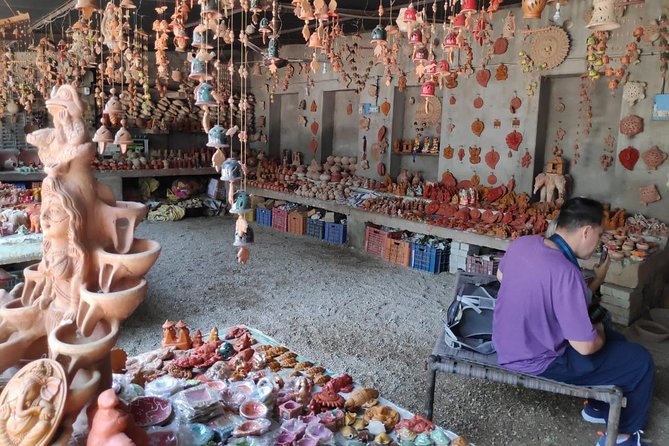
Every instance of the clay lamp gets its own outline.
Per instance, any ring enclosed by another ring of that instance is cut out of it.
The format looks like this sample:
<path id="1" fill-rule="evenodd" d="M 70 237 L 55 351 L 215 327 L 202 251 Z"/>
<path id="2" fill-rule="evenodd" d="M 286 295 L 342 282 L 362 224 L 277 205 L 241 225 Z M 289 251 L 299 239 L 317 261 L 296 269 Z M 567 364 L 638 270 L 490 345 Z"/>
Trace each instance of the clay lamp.
<path id="1" fill-rule="evenodd" d="M 477 10 L 477 0 L 464 0 L 462 3 L 462 7 L 460 13 L 463 14 L 470 15 L 476 12 Z"/>
<path id="2" fill-rule="evenodd" d="M 210 80 L 214 77 L 206 72 L 206 62 L 199 59 L 200 58 L 194 57 L 191 62 L 191 67 L 190 71 L 189 78 L 200 81 Z"/>
<path id="3" fill-rule="evenodd" d="M 239 412 L 241 416 L 245 418 L 250 420 L 262 418 L 266 418 L 268 414 L 268 407 L 259 402 L 252 400 L 247 400 L 241 404 Z"/>
<path id="4" fill-rule="evenodd" d="M 412 23 L 416 22 L 417 17 L 417 13 L 412 3 L 410 3 L 404 13 L 404 22 L 408 23 Z"/>
<path id="5" fill-rule="evenodd" d="M 251 205 L 250 195 L 246 191 L 241 190 L 234 192 L 233 202 L 229 212 L 233 214 L 244 214 L 249 212 L 252 210 Z"/>
<path id="6" fill-rule="evenodd" d="M 221 169 L 221 181 L 228 181 L 232 182 L 240 180 L 243 178 L 242 168 L 240 163 L 236 160 L 231 158 L 227 158 L 223 163 Z"/>
<path id="7" fill-rule="evenodd" d="M 207 147 L 222 148 L 226 146 L 224 142 L 224 138 L 226 130 L 221 125 L 217 124 L 211 128 L 207 133 L 208 137 L 208 141 L 206 144 Z"/>
<path id="8" fill-rule="evenodd" d="M 421 96 L 424 97 L 431 97 L 435 96 L 435 83 L 430 81 L 423 83 L 421 87 Z"/>
<path id="9" fill-rule="evenodd" d="M 379 24 L 373 29 L 371 36 L 371 43 L 376 46 L 376 45 L 380 45 L 384 46 L 387 45 L 387 34 L 385 29 Z"/>
<path id="10" fill-rule="evenodd" d="M 411 34 L 410 37 L 410 44 L 414 45 L 414 46 L 423 44 L 422 39 L 422 31 L 419 29 L 414 29 Z"/>
<path id="11" fill-rule="evenodd" d="M 452 27 L 456 29 L 463 28 L 465 27 L 465 15 L 461 13 L 450 19 L 452 19 Z"/>
<path id="12" fill-rule="evenodd" d="M 119 145 L 123 154 L 125 154 L 127 150 L 128 145 L 133 144 L 133 139 L 131 133 L 127 130 L 126 126 L 127 122 L 125 118 L 121 119 L 121 127 L 115 135 L 114 140 L 114 144 Z"/>
<path id="13" fill-rule="evenodd" d="M 92 141 L 98 144 L 98 153 L 103 155 L 107 143 L 111 143 L 114 141 L 114 137 L 111 132 L 104 124 L 104 119 L 101 119 L 101 127 L 97 130 L 92 139 Z"/>

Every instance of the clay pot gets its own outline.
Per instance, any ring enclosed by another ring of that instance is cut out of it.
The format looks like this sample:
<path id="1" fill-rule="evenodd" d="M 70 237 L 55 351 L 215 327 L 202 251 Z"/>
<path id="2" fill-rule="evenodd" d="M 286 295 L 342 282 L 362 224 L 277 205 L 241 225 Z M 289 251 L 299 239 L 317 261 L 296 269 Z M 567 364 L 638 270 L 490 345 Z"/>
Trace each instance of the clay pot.
<path id="1" fill-rule="evenodd" d="M 95 253 L 100 266 L 99 281 L 99 285 L 102 291 L 109 292 L 113 284 L 128 277 L 134 277 L 136 278 L 144 276 L 156 261 L 161 251 L 161 247 L 159 243 L 152 240 L 138 239 L 134 239 L 128 253 L 124 254 L 113 253 L 103 248 L 98 248 Z"/>
<path id="2" fill-rule="evenodd" d="M 99 289 L 90 290 L 87 284 L 83 284 L 80 289 L 80 304 L 77 316 L 77 324 L 81 332 L 85 336 L 90 336 L 98 322 L 102 320 L 115 321 L 117 322 L 125 319 L 130 316 L 142 301 L 146 293 L 147 287 L 147 282 L 144 278 L 128 283 L 124 283 L 114 284 L 117 289 L 108 293 L 102 293 Z"/>
<path id="3" fill-rule="evenodd" d="M 522 0 L 523 19 L 537 19 L 541 18 L 542 12 L 546 6 L 547 0 Z"/>
<path id="4" fill-rule="evenodd" d="M 61 324 L 48 335 L 49 355 L 56 359 L 61 358 L 60 362 L 65 358 L 70 358 L 68 368 L 66 372 L 69 376 L 81 368 L 89 368 L 106 358 L 116 342 L 119 332 L 120 322 L 114 320 L 111 324 L 105 321 L 101 321 L 90 330 L 91 336 L 84 336 L 78 332 L 76 323 Z"/>

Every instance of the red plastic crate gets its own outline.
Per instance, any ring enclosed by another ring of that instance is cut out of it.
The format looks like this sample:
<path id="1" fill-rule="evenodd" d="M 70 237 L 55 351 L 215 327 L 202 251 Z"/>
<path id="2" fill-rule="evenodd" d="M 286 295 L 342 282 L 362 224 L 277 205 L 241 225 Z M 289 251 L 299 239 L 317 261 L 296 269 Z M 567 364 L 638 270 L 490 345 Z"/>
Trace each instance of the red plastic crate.
<path id="1" fill-rule="evenodd" d="M 288 232 L 288 212 L 280 207 L 276 207 L 272 209 L 272 226 L 273 228 L 283 232 Z"/>
<path id="2" fill-rule="evenodd" d="M 384 231 L 378 226 L 369 224 L 366 228 L 365 235 L 365 251 L 373 255 L 385 258 L 386 240 L 389 239 L 400 239 L 402 236 L 402 231 Z"/>
<path id="3" fill-rule="evenodd" d="M 466 259 L 466 272 L 473 273 L 491 275 L 495 275 L 498 269 L 500 257 L 492 255 L 468 255 Z"/>
<path id="4" fill-rule="evenodd" d="M 384 259 L 392 263 L 405 266 L 409 266 L 411 254 L 411 242 L 387 238 L 385 244 Z"/>
<path id="5" fill-rule="evenodd" d="M 299 235 L 304 235 L 306 231 L 307 222 L 306 224 L 307 217 L 305 212 L 294 211 L 288 214 L 288 232 L 293 233 Z"/>

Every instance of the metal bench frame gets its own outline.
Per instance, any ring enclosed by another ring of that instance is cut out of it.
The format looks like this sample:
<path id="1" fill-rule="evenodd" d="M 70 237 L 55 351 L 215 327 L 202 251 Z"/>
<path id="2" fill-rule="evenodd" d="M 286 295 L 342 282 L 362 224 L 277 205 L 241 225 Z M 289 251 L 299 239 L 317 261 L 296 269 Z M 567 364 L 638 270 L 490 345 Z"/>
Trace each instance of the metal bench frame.
<path id="1" fill-rule="evenodd" d="M 486 362 L 477 361 L 477 357 L 494 358 L 468 351 L 451 349 L 445 344 L 443 331 L 441 332 L 433 353 L 427 360 L 428 374 L 428 392 L 424 412 L 425 416 L 431 421 L 433 415 L 434 397 L 437 371 L 501 383 L 558 394 L 582 398 L 589 398 L 605 402 L 610 405 L 607 428 L 607 437 L 606 446 L 615 446 L 618 432 L 621 409 L 626 406 L 626 400 L 621 389 L 615 386 L 576 386 L 531 375 L 514 372 Z"/>

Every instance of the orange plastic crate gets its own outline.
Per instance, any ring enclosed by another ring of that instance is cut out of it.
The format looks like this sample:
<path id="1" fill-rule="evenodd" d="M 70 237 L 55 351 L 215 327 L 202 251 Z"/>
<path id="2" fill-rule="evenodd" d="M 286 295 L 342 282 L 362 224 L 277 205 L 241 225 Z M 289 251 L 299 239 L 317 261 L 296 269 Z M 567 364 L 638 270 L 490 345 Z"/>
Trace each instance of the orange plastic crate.
<path id="1" fill-rule="evenodd" d="M 307 222 L 306 224 L 307 217 L 305 213 L 297 211 L 291 212 L 288 216 L 288 232 L 293 233 L 299 235 L 305 235 Z"/>
<path id="2" fill-rule="evenodd" d="M 411 254 L 411 242 L 387 238 L 385 244 L 384 259 L 389 262 L 405 266 L 409 266 Z"/>
<path id="3" fill-rule="evenodd" d="M 391 232 L 382 230 L 379 226 L 368 224 L 365 233 L 365 251 L 373 255 L 385 258 L 384 255 L 387 238 L 398 239 L 402 237 L 402 231 L 391 231 Z"/>

